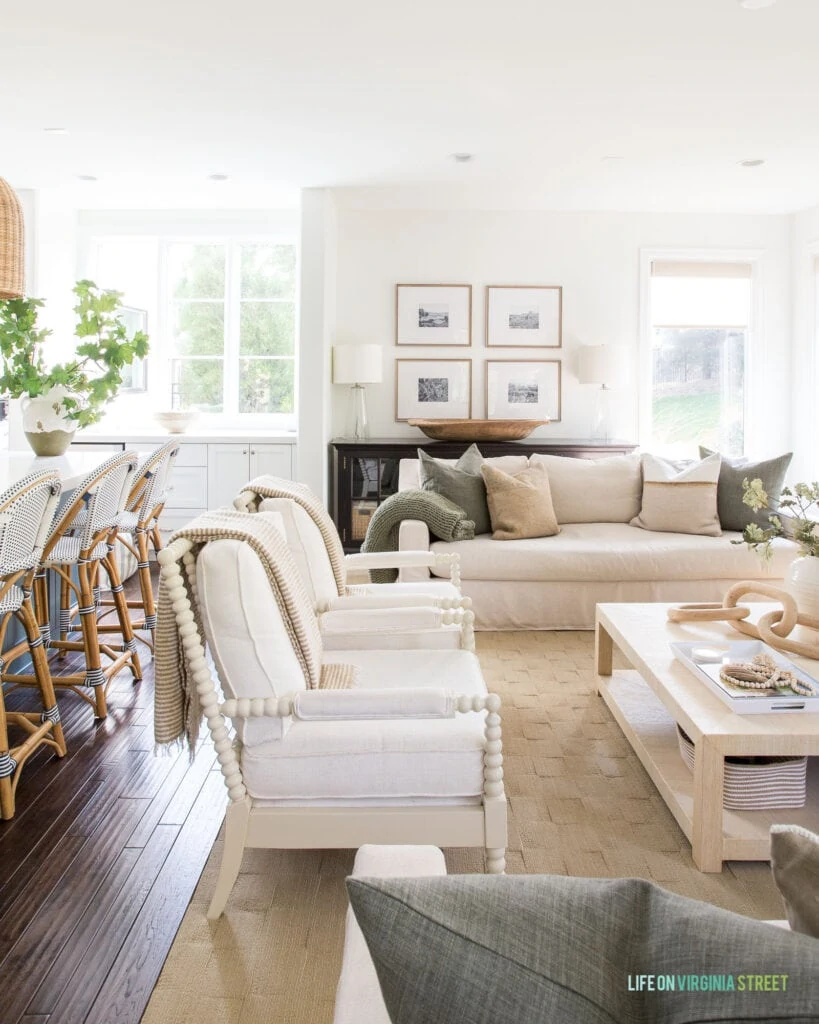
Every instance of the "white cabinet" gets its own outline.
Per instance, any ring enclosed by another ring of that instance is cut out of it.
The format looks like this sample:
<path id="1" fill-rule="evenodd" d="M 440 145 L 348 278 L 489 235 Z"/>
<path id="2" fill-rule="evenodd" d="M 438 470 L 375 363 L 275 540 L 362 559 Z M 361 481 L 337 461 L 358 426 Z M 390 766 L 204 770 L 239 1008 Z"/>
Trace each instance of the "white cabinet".
<path id="1" fill-rule="evenodd" d="M 208 445 L 208 507 L 212 509 L 231 505 L 234 498 L 248 481 L 261 474 L 268 474 L 292 480 L 292 445 L 255 442 L 241 443 L 218 443 Z"/>

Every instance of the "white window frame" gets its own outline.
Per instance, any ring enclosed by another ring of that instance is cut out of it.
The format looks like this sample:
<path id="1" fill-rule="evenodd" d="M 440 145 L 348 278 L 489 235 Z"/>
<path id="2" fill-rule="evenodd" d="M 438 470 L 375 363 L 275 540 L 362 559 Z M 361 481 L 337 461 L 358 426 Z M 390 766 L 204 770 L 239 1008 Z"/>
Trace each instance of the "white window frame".
<path id="1" fill-rule="evenodd" d="M 243 235 L 168 235 L 160 238 L 158 263 L 160 320 L 159 333 L 164 342 L 157 374 L 161 381 L 162 393 L 170 397 L 172 376 L 171 363 L 176 357 L 172 350 L 172 297 L 170 293 L 168 271 L 168 252 L 172 245 L 220 245 L 226 248 L 225 281 L 225 321 L 224 380 L 225 405 L 222 413 L 203 414 L 203 420 L 214 423 L 236 422 L 242 426 L 295 429 L 298 421 L 298 393 L 299 359 L 298 351 L 299 323 L 298 285 L 299 277 L 299 249 L 294 239 L 269 234 Z M 237 398 L 235 408 L 231 407 L 230 396 L 238 396 L 240 343 L 241 276 L 237 268 L 237 254 L 241 245 L 290 245 L 296 249 L 295 288 L 292 301 L 295 313 L 293 362 L 294 366 L 294 407 L 292 413 L 239 413 Z"/>
<path id="2" fill-rule="evenodd" d="M 751 415 L 753 397 L 756 393 L 758 368 L 766 364 L 766 345 L 763 314 L 762 287 L 762 259 L 765 250 L 753 249 L 647 248 L 640 250 L 640 340 L 638 352 L 638 438 L 640 446 L 649 451 L 651 446 L 652 374 L 652 353 L 653 337 L 651 307 L 652 263 L 662 261 L 670 261 L 692 263 L 739 263 L 751 266 L 751 305 L 746 344 L 743 389 L 743 422 L 744 448 L 746 452 L 757 450 L 760 443 L 758 433 L 762 428 Z"/>

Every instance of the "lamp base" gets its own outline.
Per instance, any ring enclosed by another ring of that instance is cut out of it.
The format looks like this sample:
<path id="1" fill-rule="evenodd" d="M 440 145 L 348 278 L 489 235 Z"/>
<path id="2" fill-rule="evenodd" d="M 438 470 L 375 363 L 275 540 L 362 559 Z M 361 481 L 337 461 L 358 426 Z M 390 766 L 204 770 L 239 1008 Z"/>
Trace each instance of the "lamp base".
<path id="1" fill-rule="evenodd" d="M 609 441 L 611 436 L 610 421 L 610 401 L 611 389 L 604 383 L 598 390 L 591 436 L 593 440 Z"/>
<path id="2" fill-rule="evenodd" d="M 350 394 L 345 432 L 346 437 L 356 440 L 367 440 L 370 436 L 366 407 L 366 388 L 360 384 L 353 384 L 350 389 Z"/>

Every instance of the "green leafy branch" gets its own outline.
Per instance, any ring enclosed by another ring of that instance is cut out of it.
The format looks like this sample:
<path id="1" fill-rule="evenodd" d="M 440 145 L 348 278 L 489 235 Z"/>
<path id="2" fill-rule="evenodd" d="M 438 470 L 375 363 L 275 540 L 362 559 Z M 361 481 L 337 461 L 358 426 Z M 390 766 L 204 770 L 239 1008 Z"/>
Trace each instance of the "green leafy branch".
<path id="1" fill-rule="evenodd" d="M 769 562 L 772 556 L 772 541 L 777 537 L 785 536 L 797 542 L 803 555 L 819 557 L 819 536 L 816 531 L 818 523 L 814 516 L 819 506 L 819 482 L 799 483 L 782 489 L 779 500 L 773 506 L 763 486 L 761 479 L 746 480 L 743 480 L 743 502 L 754 511 L 766 510 L 773 513 L 767 517 L 770 527 L 763 528 L 754 523 L 748 524 L 743 532 L 743 540 L 731 542 L 737 544 L 744 543 L 756 551 L 764 562 Z M 774 511 L 783 513 L 784 519 Z"/>
<path id="2" fill-rule="evenodd" d="M 75 420 L 80 428 L 99 421 L 107 404 L 116 394 L 122 382 L 122 371 L 136 359 L 145 357 L 149 349 L 148 336 L 139 330 L 129 339 L 125 324 L 115 311 L 121 306 L 122 293 L 98 288 L 93 281 L 83 279 L 72 288 L 78 302 L 73 308 L 78 320 L 74 334 L 79 340 L 74 359 L 46 370 L 41 347 L 52 331 L 37 328 L 38 311 L 45 304 L 39 299 L 14 299 L 0 302 L 0 353 L 3 359 L 3 372 L 0 376 L 0 392 L 14 398 L 42 395 L 58 384 L 71 392 L 62 400 L 68 418 Z"/>

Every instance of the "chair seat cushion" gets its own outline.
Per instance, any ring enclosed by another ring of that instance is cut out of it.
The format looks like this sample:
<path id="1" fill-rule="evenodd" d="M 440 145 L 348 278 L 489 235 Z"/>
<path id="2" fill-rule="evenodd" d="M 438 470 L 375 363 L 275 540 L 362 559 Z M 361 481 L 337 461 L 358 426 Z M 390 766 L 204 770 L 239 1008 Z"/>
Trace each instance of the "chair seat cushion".
<path id="1" fill-rule="evenodd" d="M 434 542 L 431 549 L 441 553 L 456 552 L 460 555 L 461 576 L 465 580 L 518 580 L 582 582 L 591 581 L 648 581 L 678 579 L 775 579 L 783 577 L 794 556 L 794 544 L 783 540 L 774 541 L 772 563 L 765 568 L 756 554 L 743 545 L 732 545 L 729 541 L 741 539 L 739 533 L 727 533 L 720 537 L 646 531 L 623 523 L 580 523 L 564 525 L 557 536 L 499 542 L 486 535 L 462 542 Z"/>
<path id="2" fill-rule="evenodd" d="M 254 799 L 287 802 L 291 801 L 377 803 L 400 801 L 454 802 L 479 799 L 483 785 L 484 713 L 471 712 L 444 719 L 386 720 L 313 722 L 294 720 L 283 739 L 242 749 L 242 769 L 247 790 Z M 358 686 L 375 688 L 422 687 L 442 688 L 473 695 L 487 693 L 476 657 L 468 651 L 404 651 L 399 660 L 392 651 L 363 651 L 325 652 L 325 662 L 354 663 L 358 668 Z"/>

